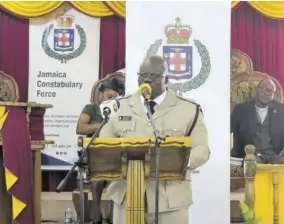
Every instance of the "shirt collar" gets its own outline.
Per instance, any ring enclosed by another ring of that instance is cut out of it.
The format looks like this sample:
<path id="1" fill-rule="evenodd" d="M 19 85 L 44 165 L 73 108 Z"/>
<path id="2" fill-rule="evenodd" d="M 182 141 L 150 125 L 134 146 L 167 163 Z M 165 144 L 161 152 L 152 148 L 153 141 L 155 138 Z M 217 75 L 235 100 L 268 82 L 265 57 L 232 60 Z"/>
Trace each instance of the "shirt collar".
<path id="1" fill-rule="evenodd" d="M 166 96 L 167 91 L 164 91 L 164 92 L 153 100 L 151 101 L 153 101 L 158 105 L 160 105 L 162 103 Z M 144 101 L 145 101 L 144 97 L 141 95 L 140 94 L 140 99 L 143 105 L 144 105 Z"/>

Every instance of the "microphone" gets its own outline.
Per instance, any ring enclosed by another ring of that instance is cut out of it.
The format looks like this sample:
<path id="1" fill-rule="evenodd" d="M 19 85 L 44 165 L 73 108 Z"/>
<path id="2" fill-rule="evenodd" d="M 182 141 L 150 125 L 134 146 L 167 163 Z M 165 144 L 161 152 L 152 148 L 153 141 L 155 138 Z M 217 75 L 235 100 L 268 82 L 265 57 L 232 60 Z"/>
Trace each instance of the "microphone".
<path id="1" fill-rule="evenodd" d="M 105 101 L 100 104 L 100 110 L 103 117 L 103 118 L 110 117 L 114 116 L 120 107 L 120 103 L 119 100 L 115 99 L 110 100 L 106 101 Z"/>
<path id="2" fill-rule="evenodd" d="M 146 83 L 145 83 L 141 85 L 140 84 L 139 91 L 138 89 L 139 94 L 143 96 L 145 99 L 146 100 L 150 100 L 151 98 L 152 89 L 150 85 Z"/>

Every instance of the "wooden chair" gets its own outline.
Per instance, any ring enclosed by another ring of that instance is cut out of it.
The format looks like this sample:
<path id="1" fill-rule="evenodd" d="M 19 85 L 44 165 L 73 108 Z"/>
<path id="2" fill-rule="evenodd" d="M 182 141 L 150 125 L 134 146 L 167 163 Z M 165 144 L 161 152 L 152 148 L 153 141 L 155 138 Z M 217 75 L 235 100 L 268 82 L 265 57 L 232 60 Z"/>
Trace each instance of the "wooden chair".
<path id="1" fill-rule="evenodd" d="M 235 77 L 242 73 L 249 73 L 253 71 L 253 64 L 251 58 L 246 54 L 237 49 L 231 49 L 231 66 L 230 70 L 231 78 L 231 112 L 236 102 L 235 103 L 234 100 L 235 96 L 232 100 L 232 93 L 234 96 L 235 87 L 232 86 L 232 80 L 235 80 Z M 233 190 L 237 188 L 239 188 L 238 183 L 236 187 L 236 181 L 237 183 L 241 182 L 242 185 L 244 185 L 243 176 L 243 171 L 239 162 L 240 161 L 235 161 L 231 159 L 231 168 L 230 166 L 231 174 L 231 190 Z M 238 102 L 240 101 L 239 99 Z"/>
<path id="2" fill-rule="evenodd" d="M 231 58 L 230 63 L 231 69 L 230 67 L 231 75 L 231 76 L 235 74 L 246 72 L 249 73 L 254 70 L 253 68 L 253 64 L 251 58 L 245 53 L 237 49 L 231 49 Z"/>
<path id="3" fill-rule="evenodd" d="M 232 49 L 231 54 L 231 93 L 230 106 L 231 112 L 235 105 L 252 99 L 255 97 L 256 92 L 256 88 L 259 82 L 264 79 L 267 78 L 271 79 L 276 85 L 277 89 L 275 100 L 279 102 L 283 102 L 283 92 L 281 87 L 278 81 L 272 77 L 267 74 L 258 71 L 254 71 L 252 61 L 248 55 L 244 53 L 239 50 Z M 232 201 L 231 206 L 231 221 L 242 221 L 242 217 L 237 203 L 239 199 L 243 199 L 243 195 L 245 184 L 244 170 L 243 169 L 242 162 L 236 159 L 231 158 L 230 173 L 230 179 L 231 195 L 239 195 L 236 197 L 231 197 L 237 201 Z M 238 197 L 241 195 L 241 198 Z M 240 198 L 237 200 L 235 199 Z"/>
<path id="4" fill-rule="evenodd" d="M 115 73 L 110 74 L 106 76 L 106 77 L 102 79 L 97 81 L 94 85 L 92 89 L 91 97 L 90 101 L 92 104 L 96 104 L 98 105 L 103 101 L 100 97 L 100 94 L 98 94 L 99 90 L 100 87 L 102 83 L 106 80 L 113 79 L 111 78 L 116 78 L 120 80 L 124 83 L 125 83 L 125 77 L 123 73 L 119 72 L 115 72 Z"/>
<path id="5" fill-rule="evenodd" d="M 239 73 L 232 75 L 231 80 L 231 112 L 235 105 L 255 98 L 256 88 L 259 82 L 264 79 L 268 78 L 272 80 L 276 85 L 277 90 L 276 91 L 275 100 L 279 102 L 283 102 L 283 92 L 281 87 L 278 81 L 272 77 L 264 73 L 256 71 L 251 71 L 250 73 L 246 72 Z M 231 163 L 231 189 L 237 189 L 244 186 L 244 180 L 243 169 L 241 165 L 237 164 Z"/>
<path id="6" fill-rule="evenodd" d="M 125 78 L 124 73 L 118 72 L 114 72 L 116 73 L 109 74 L 104 78 L 97 81 L 94 85 L 91 92 L 91 96 L 90 100 L 91 104 L 95 104 L 99 105 L 103 100 L 100 95 L 99 92 L 100 87 L 102 83 L 106 80 L 113 79 L 111 78 L 116 78 L 122 81 L 123 82 L 125 82 Z M 92 185 L 87 179 L 85 184 L 84 184 L 85 206 L 85 212 L 84 216 L 85 220 L 89 220 L 93 218 L 92 216 L 92 212 L 90 212 L 93 206 L 92 203 L 91 193 L 92 189 Z M 110 219 L 110 215 L 112 211 L 112 208 L 110 199 L 106 196 L 105 189 L 102 196 L 101 201 L 101 207 L 103 215 L 103 219 Z M 79 183 L 79 179 L 77 183 L 78 188 L 73 191 L 72 198 L 73 202 L 77 215 L 80 215 L 80 200 Z"/>
<path id="7" fill-rule="evenodd" d="M 284 206 L 283 200 L 284 190 L 284 165 L 257 164 L 256 163 L 254 155 L 255 151 L 255 147 L 252 145 L 248 145 L 245 149 L 246 155 L 244 163 L 245 163 L 245 200 L 250 209 L 255 211 L 255 218 L 262 218 L 262 223 L 269 224 L 279 224 L 280 219 L 283 224 L 284 216 L 284 212 L 283 214 Z"/>
<path id="8" fill-rule="evenodd" d="M 233 74 L 231 77 L 231 112 L 234 107 L 237 104 L 250 100 L 254 99 L 256 95 L 256 88 L 260 81 L 264 79 L 270 79 L 275 83 L 276 87 L 276 91 L 275 100 L 279 102 L 283 102 L 283 91 L 281 86 L 278 81 L 274 78 L 265 73 L 264 73 L 257 71 L 252 71 L 250 72 L 244 72 Z"/>
<path id="9" fill-rule="evenodd" d="M 279 102 L 283 102 L 283 91 L 278 81 L 274 78 L 264 73 L 258 71 L 254 71 L 252 62 L 249 56 L 239 50 L 235 50 L 233 49 L 231 53 L 231 86 L 230 107 L 232 112 L 235 105 L 255 98 L 256 92 L 256 88 L 260 81 L 267 78 L 271 79 L 275 83 L 277 88 L 276 93 L 275 100 Z M 241 164 L 236 164 L 231 159 L 231 191 L 239 188 L 244 187 L 244 178 L 243 169 Z"/>
<path id="10" fill-rule="evenodd" d="M 9 102 L 18 102 L 19 98 L 20 98 L 19 93 L 19 89 L 18 85 L 13 77 L 7 74 L 2 71 L 0 71 L 0 101 Z"/>

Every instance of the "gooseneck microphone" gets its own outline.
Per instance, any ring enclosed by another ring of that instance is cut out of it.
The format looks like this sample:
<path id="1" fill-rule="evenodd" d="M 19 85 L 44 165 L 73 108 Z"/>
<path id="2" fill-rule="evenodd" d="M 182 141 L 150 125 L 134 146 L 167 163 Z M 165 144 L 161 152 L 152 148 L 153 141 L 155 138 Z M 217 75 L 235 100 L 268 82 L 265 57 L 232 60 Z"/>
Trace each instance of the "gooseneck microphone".
<path id="1" fill-rule="evenodd" d="M 149 100 L 151 99 L 152 89 L 150 85 L 145 83 L 146 84 L 142 84 L 139 88 L 139 94 L 143 96 L 145 100 L 145 104 L 147 112 L 147 115 L 149 119 L 149 123 L 150 123 L 153 129 L 153 133 L 155 137 L 156 160 L 155 177 L 155 222 L 153 223 L 158 224 L 159 216 L 159 175 L 160 153 L 160 149 L 159 149 L 161 142 L 163 139 L 160 137 L 159 137 L 157 129 L 154 121 L 152 117 L 152 113 L 150 109 L 150 102 Z"/>
<path id="2" fill-rule="evenodd" d="M 140 84 L 139 91 L 138 89 L 139 94 L 143 96 L 145 99 L 145 100 L 149 100 L 151 99 L 152 89 L 150 85 L 146 83 L 145 83 L 141 85 Z"/>

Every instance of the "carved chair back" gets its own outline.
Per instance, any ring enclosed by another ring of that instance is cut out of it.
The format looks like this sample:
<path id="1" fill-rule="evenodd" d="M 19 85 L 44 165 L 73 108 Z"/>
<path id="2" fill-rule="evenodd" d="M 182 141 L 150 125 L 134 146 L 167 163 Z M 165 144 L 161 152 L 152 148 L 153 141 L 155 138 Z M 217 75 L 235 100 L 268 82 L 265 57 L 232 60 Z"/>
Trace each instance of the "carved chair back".
<path id="1" fill-rule="evenodd" d="M 270 79 L 275 83 L 276 87 L 276 89 L 275 100 L 279 102 L 283 102 L 283 91 L 281 86 L 278 81 L 274 78 L 265 73 L 260 72 L 256 71 L 252 71 L 249 73 L 247 72 L 237 73 L 231 76 L 231 97 L 230 95 L 231 101 L 230 99 L 231 105 L 231 111 L 232 111 L 235 105 L 246 101 L 254 99 L 256 95 L 256 87 L 258 86 L 259 82 L 263 80 L 264 79 Z"/>
<path id="2" fill-rule="evenodd" d="M 20 98 L 19 93 L 19 88 L 17 83 L 13 77 L 7 74 L 2 71 L 0 71 L 0 101 L 9 102 L 18 102 L 19 98 Z"/>
<path id="3" fill-rule="evenodd" d="M 109 79 L 116 78 L 120 80 L 124 83 L 125 83 L 125 77 L 124 73 L 118 72 L 116 72 L 108 75 L 104 78 L 97 81 L 94 85 L 92 89 L 91 98 L 91 103 L 99 105 L 103 100 L 101 99 L 101 95 L 99 94 L 99 90 L 101 85 L 104 81 Z"/>

